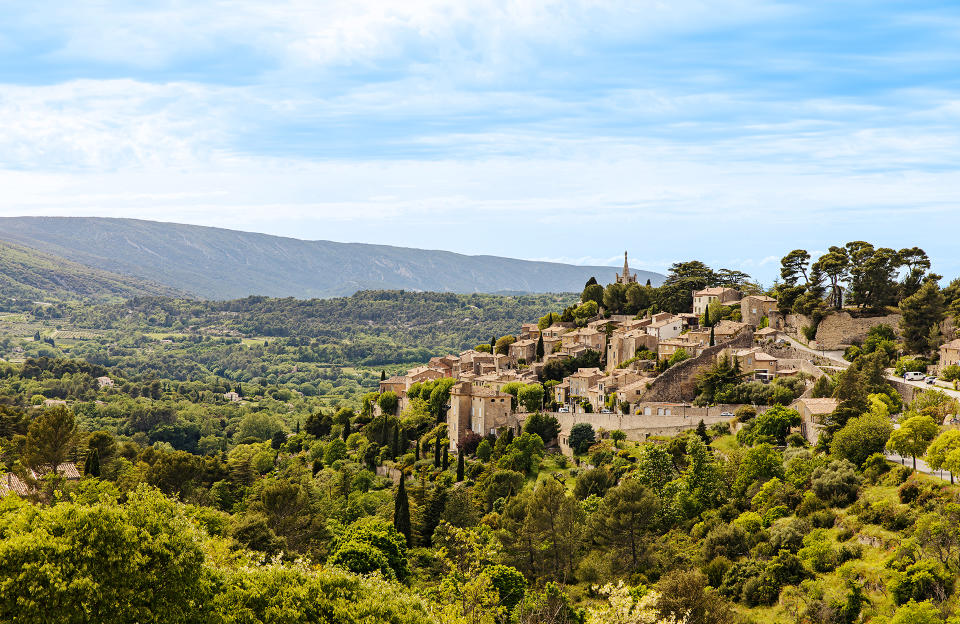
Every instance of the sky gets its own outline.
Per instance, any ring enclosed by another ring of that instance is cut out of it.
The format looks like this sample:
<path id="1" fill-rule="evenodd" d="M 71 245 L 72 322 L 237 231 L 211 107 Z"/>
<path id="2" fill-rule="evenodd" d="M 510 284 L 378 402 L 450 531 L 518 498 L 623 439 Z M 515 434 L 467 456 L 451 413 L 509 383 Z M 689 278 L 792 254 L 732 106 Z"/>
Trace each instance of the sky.
<path id="1" fill-rule="evenodd" d="M 629 249 L 632 267 L 662 271 L 677 260 L 701 259 L 712 266 L 743 270 L 769 286 L 778 272 L 779 258 L 797 247 L 816 253 L 854 239 L 896 248 L 920 246 L 931 255 L 936 271 L 951 278 L 960 274 L 955 242 L 960 228 L 960 6 L 955 2 L 684 0 L 404 0 L 345 0 L 59 2 L 0 0 L 0 215 L 115 216 L 209 225 L 302 238 L 376 243 L 587 264 L 618 264 Z"/>

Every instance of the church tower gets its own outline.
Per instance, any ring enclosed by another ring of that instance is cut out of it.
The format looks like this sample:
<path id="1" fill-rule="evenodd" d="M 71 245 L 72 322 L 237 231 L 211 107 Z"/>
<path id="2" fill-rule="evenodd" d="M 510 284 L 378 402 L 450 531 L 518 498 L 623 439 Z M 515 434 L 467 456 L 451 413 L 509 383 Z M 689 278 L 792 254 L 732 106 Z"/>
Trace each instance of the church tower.
<path id="1" fill-rule="evenodd" d="M 624 260 L 623 273 L 616 276 L 616 282 L 620 284 L 627 284 L 636 283 L 636 276 L 631 273 L 629 268 L 627 250 L 624 253 Z"/>

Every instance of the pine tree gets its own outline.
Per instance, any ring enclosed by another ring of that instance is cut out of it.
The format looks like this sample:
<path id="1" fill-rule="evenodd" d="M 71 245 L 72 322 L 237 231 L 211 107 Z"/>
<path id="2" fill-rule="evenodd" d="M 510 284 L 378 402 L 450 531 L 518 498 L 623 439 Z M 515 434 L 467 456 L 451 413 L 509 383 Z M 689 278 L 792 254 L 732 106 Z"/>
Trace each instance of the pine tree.
<path id="1" fill-rule="evenodd" d="M 449 449 L 448 445 L 444 445 L 443 449 L 442 462 L 442 469 L 445 471 L 449 468 Z"/>
<path id="2" fill-rule="evenodd" d="M 99 454 L 98 448 L 89 448 L 89 451 L 85 460 L 84 469 L 84 473 L 93 477 L 99 477 L 101 473 L 100 469 Z"/>
<path id="3" fill-rule="evenodd" d="M 705 444 L 709 444 L 711 440 L 708 434 L 704 421 L 701 418 L 696 429 L 696 434 L 703 440 Z"/>
<path id="4" fill-rule="evenodd" d="M 418 461 L 421 459 L 421 442 L 418 438 L 415 444 L 415 460 Z"/>
<path id="5" fill-rule="evenodd" d="M 394 525 L 395 529 L 405 537 L 408 546 L 412 546 L 411 537 L 411 528 L 410 519 L 409 502 L 405 486 L 405 476 L 401 472 L 401 477 L 396 492 L 395 498 Z"/>
<path id="6" fill-rule="evenodd" d="M 715 332 L 714 327 L 711 326 L 710 337 L 709 342 L 709 346 L 715 346 Z"/>
<path id="7" fill-rule="evenodd" d="M 652 286 L 651 282 L 652 281 L 648 278 L 645 285 L 647 286 L 645 287 L 650 287 Z"/>
<path id="8" fill-rule="evenodd" d="M 465 466 L 465 455 L 461 449 L 458 453 L 458 461 L 456 475 L 456 482 L 461 482 L 464 480 Z"/>

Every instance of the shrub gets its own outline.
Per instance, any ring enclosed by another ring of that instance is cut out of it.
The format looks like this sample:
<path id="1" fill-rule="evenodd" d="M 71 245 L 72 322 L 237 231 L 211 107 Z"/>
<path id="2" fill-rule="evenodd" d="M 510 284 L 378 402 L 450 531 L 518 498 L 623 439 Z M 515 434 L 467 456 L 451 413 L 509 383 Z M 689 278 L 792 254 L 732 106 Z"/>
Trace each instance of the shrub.
<path id="1" fill-rule="evenodd" d="M 895 570 L 894 577 L 891 581 L 889 587 L 896 604 L 902 605 L 911 600 L 918 601 L 932 600 L 941 601 L 948 597 L 952 593 L 953 585 L 953 577 L 940 563 L 927 559 L 913 562 L 900 561 L 893 564 Z"/>
<path id="2" fill-rule="evenodd" d="M 351 541 L 344 544 L 329 558 L 327 563 L 332 566 L 336 566 L 357 574 L 367 574 L 378 571 L 388 578 L 395 578 L 395 575 L 385 555 L 378 549 L 370 544 L 362 542 Z"/>
<path id="3" fill-rule="evenodd" d="M 598 496 L 603 497 L 607 490 L 615 484 L 615 480 L 612 476 L 609 471 L 604 468 L 593 468 L 585 471 L 578 476 L 574 490 L 574 496 L 581 501 L 594 494 Z"/>
<path id="4" fill-rule="evenodd" d="M 575 454 L 582 454 L 591 446 L 595 443 L 595 433 L 593 427 L 588 423 L 576 423 L 571 429 L 568 442 Z"/>
<path id="5" fill-rule="evenodd" d="M 769 532 L 770 536 L 769 542 L 775 551 L 786 550 L 793 552 L 797 552 L 803 543 L 804 537 L 809 530 L 810 525 L 803 520 L 798 518 L 789 521 L 777 523 L 772 526 Z"/>
<path id="6" fill-rule="evenodd" d="M 810 520 L 813 527 L 818 528 L 828 529 L 834 526 L 836 519 L 836 514 L 831 510 L 826 509 L 815 512 L 810 515 Z"/>
<path id="7" fill-rule="evenodd" d="M 703 541 L 703 559 L 709 561 L 719 556 L 723 556 L 731 560 L 735 560 L 749 553 L 748 534 L 742 527 L 735 525 L 721 525 L 711 530 Z"/>
<path id="8" fill-rule="evenodd" d="M 834 460 L 824 467 L 819 467 L 814 471 L 811 483 L 812 491 L 820 498 L 833 506 L 844 506 L 848 505 L 856 500 L 861 484 L 861 478 L 856 474 L 854 465 L 846 460 Z"/>
<path id="9" fill-rule="evenodd" d="M 921 495 L 921 489 L 914 480 L 910 479 L 901 485 L 898 489 L 898 496 L 901 503 L 909 504 L 915 501 Z"/>
<path id="10" fill-rule="evenodd" d="M 863 545 L 859 543 L 845 543 L 840 546 L 837 556 L 837 562 L 839 566 L 846 562 L 862 558 L 863 554 Z"/>
<path id="11" fill-rule="evenodd" d="M 720 556 L 713 559 L 703 567 L 702 571 L 705 574 L 710 585 L 714 587 L 720 587 L 727 572 L 733 564 L 730 560 L 725 557 Z"/>
<path id="12" fill-rule="evenodd" d="M 739 601 L 743 601 L 744 588 L 747 583 L 753 579 L 762 575 L 765 571 L 763 564 L 755 560 L 748 560 L 731 565 L 724 577 L 720 590 L 721 595 Z"/>
<path id="13" fill-rule="evenodd" d="M 514 567 L 502 565 L 492 565 L 484 569 L 483 573 L 489 578 L 499 594 L 500 604 L 510 611 L 519 603 L 526 591 L 527 583 L 523 575 Z"/>

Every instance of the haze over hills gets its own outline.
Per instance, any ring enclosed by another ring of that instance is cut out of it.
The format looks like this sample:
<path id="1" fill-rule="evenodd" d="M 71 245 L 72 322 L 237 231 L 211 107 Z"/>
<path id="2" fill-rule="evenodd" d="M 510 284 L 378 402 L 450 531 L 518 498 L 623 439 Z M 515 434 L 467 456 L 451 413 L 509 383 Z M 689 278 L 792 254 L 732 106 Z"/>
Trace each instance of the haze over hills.
<path id="1" fill-rule="evenodd" d="M 171 287 L 140 278 L 117 274 L 72 262 L 56 256 L 15 244 L 0 241 L 0 293 L 3 299 L 39 299 L 49 295 L 90 297 L 106 299 L 113 298 L 127 298 L 139 295 L 183 296 L 183 292 Z"/>
<path id="2" fill-rule="evenodd" d="M 82 217 L 0 217 L 0 239 L 61 257 L 98 270 L 150 280 L 205 299 L 231 299 L 250 295 L 291 296 L 302 298 L 341 296 L 367 289 L 399 289 L 463 293 L 480 292 L 578 292 L 592 275 L 602 283 L 612 281 L 617 268 L 530 261 L 494 256 L 470 256 L 451 252 L 368 244 L 311 241 L 210 227 L 129 219 Z M 636 271 L 638 281 L 659 285 L 665 276 L 647 271 Z"/>

